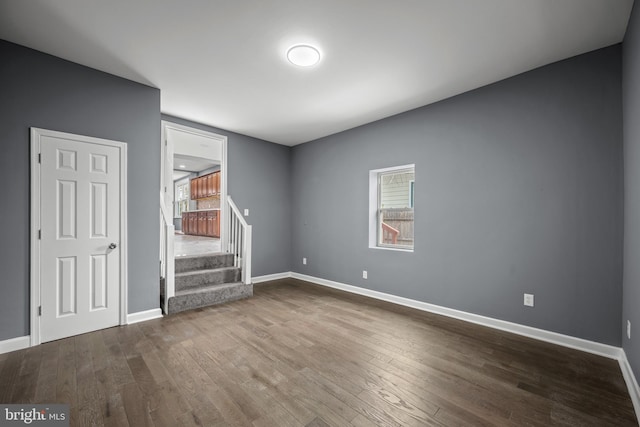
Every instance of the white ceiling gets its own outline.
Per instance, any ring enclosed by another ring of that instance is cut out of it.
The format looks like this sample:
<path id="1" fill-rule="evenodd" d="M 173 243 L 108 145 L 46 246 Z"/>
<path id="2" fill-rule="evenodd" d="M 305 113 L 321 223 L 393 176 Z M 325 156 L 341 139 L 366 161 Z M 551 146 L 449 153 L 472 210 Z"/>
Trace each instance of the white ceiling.
<path id="1" fill-rule="evenodd" d="M 178 171 L 174 170 L 172 174 L 172 178 L 174 182 L 175 182 L 190 175 L 190 172 L 186 172 Z"/>
<path id="2" fill-rule="evenodd" d="M 220 164 L 220 162 L 198 157 L 195 157 L 186 155 L 174 154 L 174 170 L 179 171 L 200 172 L 207 169 L 211 168 Z M 183 167 L 179 167 L 182 165 Z"/>
<path id="3" fill-rule="evenodd" d="M 634 0 L 243 0 L 0 0 L 0 38 L 161 89 L 162 112 L 289 146 L 305 142 L 425 105 L 553 62 L 622 41 Z M 307 70 L 287 64 L 285 53 L 291 45 L 312 42 L 322 53 L 321 63 Z"/>

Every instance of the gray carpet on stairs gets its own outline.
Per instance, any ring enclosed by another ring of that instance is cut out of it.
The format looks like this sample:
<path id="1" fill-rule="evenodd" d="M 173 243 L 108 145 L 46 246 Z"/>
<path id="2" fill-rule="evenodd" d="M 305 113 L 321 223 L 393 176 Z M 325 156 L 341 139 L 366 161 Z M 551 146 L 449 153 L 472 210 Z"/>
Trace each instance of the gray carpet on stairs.
<path id="1" fill-rule="evenodd" d="M 168 314 L 214 305 L 249 297 L 253 296 L 253 284 L 247 285 L 241 282 L 241 269 L 233 266 L 233 256 L 229 254 L 211 254 L 196 256 L 178 257 L 175 261 L 175 295 L 168 300 Z"/>

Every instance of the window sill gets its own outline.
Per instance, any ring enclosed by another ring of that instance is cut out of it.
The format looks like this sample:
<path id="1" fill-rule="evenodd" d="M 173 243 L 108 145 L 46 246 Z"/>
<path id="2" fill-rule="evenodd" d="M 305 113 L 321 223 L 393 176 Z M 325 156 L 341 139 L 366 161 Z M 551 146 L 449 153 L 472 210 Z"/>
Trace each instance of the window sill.
<path id="1" fill-rule="evenodd" d="M 405 248 L 386 247 L 384 246 L 369 246 L 369 249 L 374 249 L 390 251 L 405 252 L 413 253 L 415 249 Z"/>

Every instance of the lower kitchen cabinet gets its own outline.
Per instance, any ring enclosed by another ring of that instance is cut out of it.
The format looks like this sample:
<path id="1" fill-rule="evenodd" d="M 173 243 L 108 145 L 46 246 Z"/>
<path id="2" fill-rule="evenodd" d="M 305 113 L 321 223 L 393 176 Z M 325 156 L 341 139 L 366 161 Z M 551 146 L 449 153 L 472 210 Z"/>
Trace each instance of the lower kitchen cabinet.
<path id="1" fill-rule="evenodd" d="M 183 234 L 192 235 L 213 237 L 220 238 L 220 223 L 219 210 L 206 210 L 208 211 L 188 212 L 183 212 L 182 217 L 182 228 Z"/>
<path id="2" fill-rule="evenodd" d="M 212 237 L 220 237 L 219 211 L 207 211 L 207 224 L 206 235 Z"/>

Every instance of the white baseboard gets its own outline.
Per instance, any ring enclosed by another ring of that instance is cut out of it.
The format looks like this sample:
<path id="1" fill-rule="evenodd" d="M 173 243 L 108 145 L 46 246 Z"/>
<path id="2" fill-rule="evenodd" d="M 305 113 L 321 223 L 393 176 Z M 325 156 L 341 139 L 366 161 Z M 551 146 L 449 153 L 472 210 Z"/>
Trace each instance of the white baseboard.
<path id="1" fill-rule="evenodd" d="M 629 363 L 624 349 L 621 349 L 620 352 L 619 364 L 625 381 L 635 410 L 636 416 L 640 416 L 640 388 L 637 381 L 632 369 Z"/>
<path id="2" fill-rule="evenodd" d="M 132 324 L 154 319 L 162 317 L 162 312 L 160 308 L 153 309 L 134 313 L 132 313 L 127 315 L 127 324 Z"/>
<path id="3" fill-rule="evenodd" d="M 31 347 L 30 336 L 23 336 L 2 341 L 0 341 L 0 354 L 6 353 Z M 155 309 L 129 314 L 127 316 L 127 324 L 131 324 L 162 317 L 161 309 Z"/>
<path id="4" fill-rule="evenodd" d="M 18 337 L 6 340 L 0 341 L 0 354 L 6 353 L 27 348 L 30 347 L 30 336 L 21 336 L 23 337 Z"/>
<path id="5" fill-rule="evenodd" d="M 270 281 L 283 279 L 292 277 L 292 273 L 290 272 L 284 272 L 280 273 L 277 273 L 273 274 L 254 277 L 252 277 L 252 284 L 257 284 Z"/>
<path id="6" fill-rule="evenodd" d="M 450 317 L 480 325 L 563 346 L 614 359 L 619 359 L 621 349 L 617 347 L 527 326 L 466 312 L 381 292 L 358 287 L 328 280 L 293 272 L 291 277 L 321 285 L 373 298 L 425 311 Z"/>

